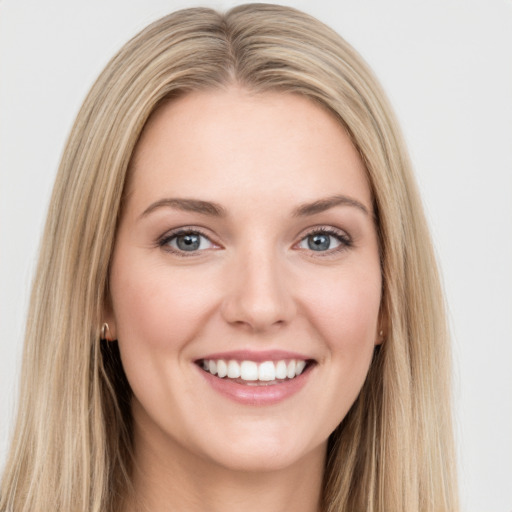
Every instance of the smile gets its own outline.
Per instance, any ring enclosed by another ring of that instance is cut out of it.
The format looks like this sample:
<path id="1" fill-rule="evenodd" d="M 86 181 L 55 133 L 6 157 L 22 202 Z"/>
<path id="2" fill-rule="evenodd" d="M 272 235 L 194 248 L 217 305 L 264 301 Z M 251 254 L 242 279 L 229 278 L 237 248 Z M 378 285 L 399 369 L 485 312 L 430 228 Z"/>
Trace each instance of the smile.
<path id="1" fill-rule="evenodd" d="M 239 382 L 241 384 L 251 384 L 256 385 L 267 384 L 276 384 L 293 379 L 302 374 L 308 363 L 306 360 L 298 359 L 294 359 L 274 361 L 269 360 L 260 362 L 249 360 L 245 360 L 239 361 L 235 360 L 215 359 L 204 359 L 199 361 L 200 366 L 207 372 L 215 376 Z"/>
<path id="2" fill-rule="evenodd" d="M 206 355 L 202 358 L 194 361 L 195 365 L 206 383 L 213 391 L 231 400 L 247 406 L 261 406 L 274 405 L 286 400 L 299 393 L 310 379 L 317 365 L 317 361 L 302 354 L 280 350 L 262 351 L 239 350 Z"/>

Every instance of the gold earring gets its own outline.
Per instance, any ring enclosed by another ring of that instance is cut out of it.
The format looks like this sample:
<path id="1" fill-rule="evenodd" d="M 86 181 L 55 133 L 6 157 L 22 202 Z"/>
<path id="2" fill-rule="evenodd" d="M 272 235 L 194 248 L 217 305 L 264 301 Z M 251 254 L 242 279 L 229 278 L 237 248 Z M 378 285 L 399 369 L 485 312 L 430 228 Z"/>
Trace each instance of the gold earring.
<path id="1" fill-rule="evenodd" d="M 111 341 L 112 341 L 112 339 L 110 335 L 110 332 L 108 323 L 103 323 L 102 328 L 101 326 L 100 336 L 102 340 Z"/>

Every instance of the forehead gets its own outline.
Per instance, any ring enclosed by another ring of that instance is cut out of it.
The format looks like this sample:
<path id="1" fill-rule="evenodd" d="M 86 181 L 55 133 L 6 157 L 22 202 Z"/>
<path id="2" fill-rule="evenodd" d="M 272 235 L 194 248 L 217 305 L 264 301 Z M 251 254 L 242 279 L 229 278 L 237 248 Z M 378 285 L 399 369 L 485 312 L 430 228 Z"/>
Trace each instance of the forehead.
<path id="1" fill-rule="evenodd" d="M 163 105 L 150 118 L 136 147 L 132 161 L 130 192 L 150 201 L 163 194 L 194 197 L 201 193 L 201 198 L 219 201 L 250 191 L 255 195 L 272 197 L 280 194 L 302 201 L 314 200 L 315 196 L 336 193 L 349 193 L 355 195 L 371 209 L 371 197 L 364 166 L 343 126 L 329 111 L 305 97 L 290 93 L 268 92 L 256 94 L 234 87 L 226 90 L 193 92 Z"/>

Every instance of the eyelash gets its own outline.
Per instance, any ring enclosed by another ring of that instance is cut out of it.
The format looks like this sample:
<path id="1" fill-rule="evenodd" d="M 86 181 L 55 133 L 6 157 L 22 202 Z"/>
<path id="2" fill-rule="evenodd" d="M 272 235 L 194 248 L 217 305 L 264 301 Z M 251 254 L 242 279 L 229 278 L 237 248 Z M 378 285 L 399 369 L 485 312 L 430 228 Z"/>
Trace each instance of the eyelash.
<path id="1" fill-rule="evenodd" d="M 182 235 L 197 235 L 206 239 L 210 242 L 215 245 L 215 243 L 211 241 L 210 237 L 199 229 L 195 227 L 183 227 L 176 230 L 169 232 L 165 234 L 157 241 L 157 245 L 167 252 L 175 254 L 181 257 L 190 257 L 196 255 L 196 253 L 201 251 L 191 251 L 189 252 L 176 249 L 168 245 L 171 241 Z"/>
<path id="2" fill-rule="evenodd" d="M 315 254 L 316 257 L 328 257 L 348 249 L 353 246 L 353 242 L 350 236 L 345 232 L 332 227 L 318 226 L 311 229 L 302 235 L 298 243 L 294 244 L 294 247 L 301 243 L 309 237 L 317 235 L 325 235 L 332 236 L 341 244 L 333 249 L 328 249 L 324 251 L 318 251 L 303 249 L 309 252 Z M 157 245 L 167 252 L 175 254 L 181 257 L 189 257 L 197 255 L 198 252 L 203 252 L 198 250 L 189 252 L 170 247 L 169 243 L 173 240 L 182 235 L 197 235 L 206 239 L 211 243 L 215 244 L 208 235 L 201 230 L 195 227 L 184 227 L 167 233 L 157 240 Z"/>
<path id="3" fill-rule="evenodd" d="M 336 239 L 340 245 L 332 249 L 328 249 L 324 251 L 315 251 L 311 249 L 308 251 L 316 257 L 327 257 L 335 255 L 348 249 L 353 247 L 353 239 L 345 232 L 329 226 L 319 226 L 313 228 L 302 236 L 299 242 L 300 243 L 307 239 L 309 237 L 317 235 L 327 235 Z"/>

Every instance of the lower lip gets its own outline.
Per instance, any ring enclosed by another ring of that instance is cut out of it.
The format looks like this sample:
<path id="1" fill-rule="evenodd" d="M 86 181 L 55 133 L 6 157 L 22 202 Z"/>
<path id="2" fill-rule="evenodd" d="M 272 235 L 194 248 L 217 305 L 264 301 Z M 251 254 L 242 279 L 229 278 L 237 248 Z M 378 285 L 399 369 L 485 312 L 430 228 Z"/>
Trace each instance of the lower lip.
<path id="1" fill-rule="evenodd" d="M 198 370 L 213 389 L 223 395 L 232 400 L 245 405 L 260 406 L 276 404 L 283 401 L 299 392 L 303 388 L 307 381 L 313 368 L 309 367 L 300 375 L 292 379 L 269 385 L 241 384 L 230 379 L 217 377 L 205 371 L 198 367 Z"/>

